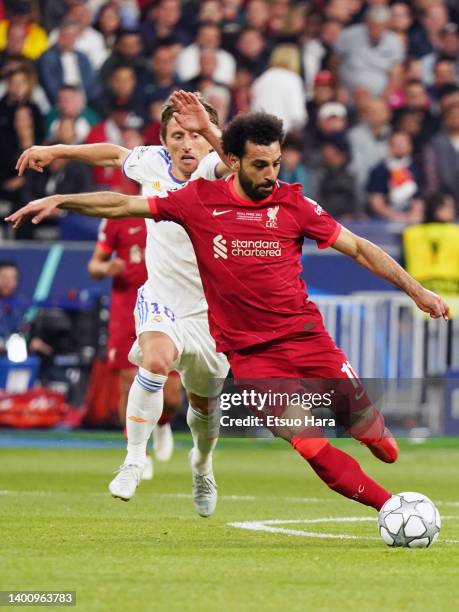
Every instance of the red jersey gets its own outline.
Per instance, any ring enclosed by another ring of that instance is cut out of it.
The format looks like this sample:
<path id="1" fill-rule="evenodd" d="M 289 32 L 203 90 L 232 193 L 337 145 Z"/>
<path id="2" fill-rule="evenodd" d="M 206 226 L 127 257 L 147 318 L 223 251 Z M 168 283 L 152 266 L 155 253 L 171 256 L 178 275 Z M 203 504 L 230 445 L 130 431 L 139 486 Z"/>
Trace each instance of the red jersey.
<path id="1" fill-rule="evenodd" d="M 209 309 L 210 330 L 216 341 L 218 351 L 238 350 L 308 329 L 323 330 L 322 318 L 316 306 L 307 299 L 306 285 L 300 275 L 303 238 L 307 237 L 315 240 L 320 248 L 325 248 L 334 243 L 342 227 L 316 203 L 303 195 L 301 186 L 278 182 L 271 195 L 260 201 L 243 200 L 235 190 L 232 176 L 225 180 L 209 181 L 199 178 L 182 189 L 170 192 L 167 196 L 148 199 L 154 220 L 172 220 L 182 225 L 189 235 L 193 244 Z"/>
<path id="2" fill-rule="evenodd" d="M 100 226 L 97 245 L 105 252 L 109 254 L 116 253 L 116 256 L 123 260 L 126 267 L 123 273 L 113 278 L 112 299 L 111 311 L 115 316 L 124 317 L 133 321 L 133 311 L 137 296 L 137 290 L 145 283 L 147 276 L 144 257 L 146 240 L 146 226 L 143 219 L 131 218 L 103 220 Z"/>

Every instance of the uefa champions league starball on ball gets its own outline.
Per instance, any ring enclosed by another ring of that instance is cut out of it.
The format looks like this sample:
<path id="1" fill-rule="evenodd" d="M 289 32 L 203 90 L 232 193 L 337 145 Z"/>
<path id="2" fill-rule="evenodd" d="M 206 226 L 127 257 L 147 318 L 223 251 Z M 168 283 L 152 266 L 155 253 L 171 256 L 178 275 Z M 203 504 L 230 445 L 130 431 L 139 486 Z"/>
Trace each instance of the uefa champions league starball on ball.
<path id="1" fill-rule="evenodd" d="M 383 506 L 380 511 L 378 521 L 380 535 L 387 545 L 393 547 L 426 548 L 435 543 L 438 538 L 441 525 L 441 520 L 439 512 L 431 500 L 421 493 L 411 492 L 403 492 L 392 496 Z"/>

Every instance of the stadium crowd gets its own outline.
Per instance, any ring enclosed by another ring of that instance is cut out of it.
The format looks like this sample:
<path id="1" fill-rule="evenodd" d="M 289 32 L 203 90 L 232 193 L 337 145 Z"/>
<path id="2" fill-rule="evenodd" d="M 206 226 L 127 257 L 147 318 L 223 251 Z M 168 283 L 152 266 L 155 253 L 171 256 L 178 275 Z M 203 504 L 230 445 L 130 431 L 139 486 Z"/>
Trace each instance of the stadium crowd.
<path id="1" fill-rule="evenodd" d="M 347 220 L 378 218 L 410 225 L 423 222 L 431 197 L 446 194 L 455 201 L 450 220 L 459 212 L 459 6 L 458 0 L 416 0 L 409 2 L 382 0 L 309 0 L 183 0 L 0 0 L 0 217 L 32 199 L 56 192 L 66 193 L 104 189 L 135 193 L 136 186 L 116 168 L 91 168 L 64 160 L 55 161 L 41 174 L 30 172 L 19 178 L 14 167 L 20 152 L 34 144 L 110 142 L 128 147 L 159 144 L 159 115 L 163 103 L 175 89 L 198 90 L 217 108 L 222 126 L 239 111 L 266 110 L 282 118 L 288 133 L 283 146 L 282 180 L 302 182 L 306 193 L 319 200 L 333 216 Z"/>

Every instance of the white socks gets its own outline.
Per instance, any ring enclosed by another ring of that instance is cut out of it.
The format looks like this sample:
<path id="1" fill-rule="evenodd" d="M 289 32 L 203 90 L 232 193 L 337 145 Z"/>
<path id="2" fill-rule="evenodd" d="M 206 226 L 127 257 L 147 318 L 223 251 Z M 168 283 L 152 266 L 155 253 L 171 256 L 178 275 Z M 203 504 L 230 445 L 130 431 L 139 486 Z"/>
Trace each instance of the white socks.
<path id="1" fill-rule="evenodd" d="M 212 452 L 216 445 L 218 440 L 219 430 L 219 417 L 217 409 L 208 416 L 196 410 L 190 405 L 187 412 L 187 423 L 191 431 L 194 443 L 192 458 L 192 464 L 194 469 L 201 475 L 208 474 L 212 469 Z"/>
<path id="2" fill-rule="evenodd" d="M 163 389 L 167 376 L 152 373 L 140 366 L 129 392 L 126 416 L 127 446 L 127 455 L 125 463 L 141 465 L 145 464 L 147 444 L 150 436 L 162 413 L 163 407 Z"/>

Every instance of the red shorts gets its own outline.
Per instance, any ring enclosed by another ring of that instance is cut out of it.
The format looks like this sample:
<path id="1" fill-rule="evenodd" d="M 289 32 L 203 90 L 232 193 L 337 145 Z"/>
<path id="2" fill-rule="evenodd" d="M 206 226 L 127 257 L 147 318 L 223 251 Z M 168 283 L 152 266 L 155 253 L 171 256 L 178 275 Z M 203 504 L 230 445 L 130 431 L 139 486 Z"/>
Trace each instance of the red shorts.
<path id="1" fill-rule="evenodd" d="M 338 348 L 326 330 L 322 329 L 316 332 L 300 332 L 262 344 L 236 351 L 229 351 L 227 355 L 234 377 L 243 379 L 258 378 L 321 378 L 334 379 L 350 377 L 347 372 L 350 367 L 348 360 L 344 352 Z M 351 373 L 355 375 L 351 367 Z"/>
<path id="2" fill-rule="evenodd" d="M 227 355 L 236 384 L 241 388 L 264 390 L 265 387 L 277 392 L 290 394 L 300 392 L 319 393 L 323 394 L 331 391 L 333 395 L 332 409 L 335 414 L 340 415 L 341 421 L 346 424 L 352 420 L 352 415 L 371 406 L 371 401 L 343 351 L 338 348 L 326 330 L 322 329 L 314 332 L 300 332 L 259 345 L 236 351 L 230 351 Z M 277 379 L 268 384 L 256 379 Z"/>
<path id="3" fill-rule="evenodd" d="M 113 314 L 110 319 L 108 334 L 109 333 L 107 352 L 107 361 L 110 368 L 115 369 L 127 369 L 135 367 L 128 359 L 128 354 L 136 337 L 135 333 L 134 318 L 132 314 L 129 321 L 120 317 L 113 317 Z"/>

